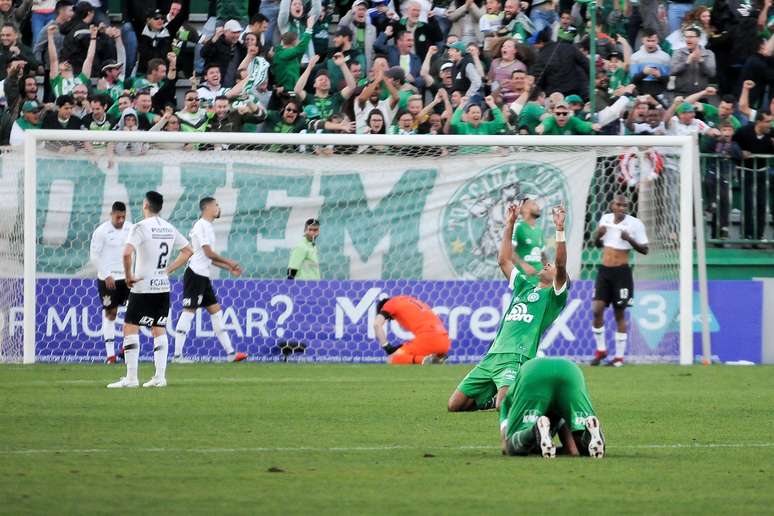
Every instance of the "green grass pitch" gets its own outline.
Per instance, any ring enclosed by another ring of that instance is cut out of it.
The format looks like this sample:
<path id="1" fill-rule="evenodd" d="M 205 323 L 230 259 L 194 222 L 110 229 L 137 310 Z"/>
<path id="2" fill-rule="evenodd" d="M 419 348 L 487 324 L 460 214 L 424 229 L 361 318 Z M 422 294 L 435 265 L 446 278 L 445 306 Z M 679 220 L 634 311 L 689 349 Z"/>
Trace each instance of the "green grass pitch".
<path id="1" fill-rule="evenodd" d="M 445 401 L 469 366 L 395 367 L 373 365 L 249 364 L 169 365 L 167 389 L 106 390 L 105 385 L 125 372 L 123 366 L 87 365 L 0 366 L 0 514 L 466 514 L 737 514 L 772 513 L 774 498 L 774 368 L 646 366 L 583 369 L 609 445 L 605 460 L 561 458 L 504 458 L 498 450 L 497 417 L 494 412 L 448 414 Z M 142 363 L 140 381 L 152 375 L 152 364 Z"/>

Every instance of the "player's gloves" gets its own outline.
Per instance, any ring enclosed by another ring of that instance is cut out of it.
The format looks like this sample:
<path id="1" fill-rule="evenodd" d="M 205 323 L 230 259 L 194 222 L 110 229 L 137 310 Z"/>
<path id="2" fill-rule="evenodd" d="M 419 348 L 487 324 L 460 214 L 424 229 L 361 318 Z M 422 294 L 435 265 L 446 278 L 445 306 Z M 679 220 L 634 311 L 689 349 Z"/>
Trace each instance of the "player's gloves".
<path id="1" fill-rule="evenodd" d="M 391 355 L 392 354 L 399 349 L 402 345 L 394 346 L 392 346 L 392 345 L 388 343 L 382 346 L 382 347 L 384 351 L 385 351 L 387 355 Z"/>

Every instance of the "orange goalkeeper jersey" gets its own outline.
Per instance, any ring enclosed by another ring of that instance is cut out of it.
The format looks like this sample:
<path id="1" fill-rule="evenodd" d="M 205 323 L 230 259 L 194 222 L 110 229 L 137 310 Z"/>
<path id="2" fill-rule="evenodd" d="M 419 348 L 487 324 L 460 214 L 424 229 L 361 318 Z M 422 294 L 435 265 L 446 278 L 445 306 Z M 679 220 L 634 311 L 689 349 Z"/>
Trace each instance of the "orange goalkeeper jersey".
<path id="1" fill-rule="evenodd" d="M 447 333 L 443 323 L 427 304 L 417 299 L 410 296 L 397 296 L 389 299 L 382 307 L 380 313 L 387 318 L 396 320 L 404 329 L 410 331 L 415 335 L 431 333 L 436 334 L 441 333 L 445 335 Z"/>

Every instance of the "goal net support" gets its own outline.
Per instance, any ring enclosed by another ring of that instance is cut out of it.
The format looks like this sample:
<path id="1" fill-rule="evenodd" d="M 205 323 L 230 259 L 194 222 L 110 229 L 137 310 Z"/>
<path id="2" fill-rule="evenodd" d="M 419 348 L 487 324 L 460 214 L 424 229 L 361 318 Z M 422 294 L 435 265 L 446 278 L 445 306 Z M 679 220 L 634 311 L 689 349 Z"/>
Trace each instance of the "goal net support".
<path id="1" fill-rule="evenodd" d="M 572 282 L 567 308 L 543 337 L 541 348 L 546 354 L 587 361 L 595 350 L 591 329 L 591 299 L 601 251 L 593 245 L 593 233 L 616 193 L 628 196 L 632 214 L 644 221 L 650 242 L 650 253 L 631 257 L 635 281 L 634 303 L 628 311 L 630 334 L 627 358 L 635 362 L 693 362 L 693 178 L 697 161 L 695 141 L 690 137 L 378 136 L 308 134 L 111 132 L 98 134 L 72 131 L 28 131 L 24 152 L 13 151 L 2 155 L 0 238 L 3 272 L 0 281 L 0 361 L 96 361 L 105 358 L 100 330 L 101 308 L 94 267 L 88 255 L 93 230 L 108 218 L 113 201 L 126 202 L 129 222 L 141 220 L 144 192 L 155 189 L 165 196 L 162 214 L 186 236 L 199 216 L 198 200 L 208 195 L 217 198 L 223 215 L 214 223 L 218 252 L 241 263 L 245 274 L 234 279 L 213 268 L 213 282 L 235 345 L 258 361 L 293 360 L 360 362 L 385 361 L 371 328 L 378 299 L 408 293 L 428 303 L 443 319 L 452 340 L 451 362 L 475 362 L 487 350 L 508 300 L 508 288 L 496 261 L 507 205 L 526 197 L 535 198 L 543 213 L 537 224 L 545 236 L 547 257 L 553 260 L 552 206 L 562 202 L 567 210 L 568 269 Z M 290 250 L 300 241 L 307 218 L 320 219 L 321 233 L 317 241 L 322 281 L 285 280 Z M 186 356 L 203 361 L 224 359 L 205 311 L 199 309 L 186 345 Z M 182 275 L 173 276 L 170 334 L 181 310 Z M 388 328 L 390 341 L 408 340 L 412 336 L 392 321 Z M 606 314 L 608 348 L 613 348 L 614 323 L 611 313 Z"/>

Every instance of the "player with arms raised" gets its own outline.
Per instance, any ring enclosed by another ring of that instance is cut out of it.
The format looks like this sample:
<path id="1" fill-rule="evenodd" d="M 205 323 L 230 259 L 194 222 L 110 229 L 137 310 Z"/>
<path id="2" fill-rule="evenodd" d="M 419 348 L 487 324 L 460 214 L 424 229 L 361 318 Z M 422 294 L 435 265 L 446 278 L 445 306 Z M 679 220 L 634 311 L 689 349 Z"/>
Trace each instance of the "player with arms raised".
<path id="1" fill-rule="evenodd" d="M 448 404 L 448 411 L 469 411 L 499 407 L 509 388 L 515 381 L 522 364 L 535 357 L 541 336 L 563 310 L 567 300 L 566 246 L 564 229 L 566 213 L 562 205 L 553 208 L 553 220 L 556 227 L 556 258 L 554 264 L 545 263 L 538 273 L 539 280 L 536 285 L 529 282 L 526 276 L 516 268 L 513 253 L 512 237 L 520 206 L 512 205 L 508 209 L 506 222 L 498 260 L 502 272 L 509 280 L 509 285 L 513 293 L 509 306 L 501 322 L 493 343 L 481 362 L 464 378 L 450 398 Z"/>
<path id="2" fill-rule="evenodd" d="M 170 285 L 169 274 L 184 264 L 193 253 L 186 239 L 168 222 L 159 216 L 163 203 L 163 197 L 159 192 L 151 191 L 146 193 L 143 205 L 144 219 L 133 226 L 129 234 L 123 253 L 124 272 L 127 284 L 131 289 L 124 324 L 124 347 L 127 375 L 116 382 L 109 384 L 107 388 L 138 388 L 139 326 L 151 328 L 154 344 L 155 375 L 142 387 L 165 387 L 167 383 L 165 375 L 168 350 L 166 327 L 170 306 Z M 177 248 L 182 250 L 172 264 L 168 264 L 171 253 Z"/>
<path id="3" fill-rule="evenodd" d="M 132 225 L 126 222 L 126 205 L 122 202 L 118 201 L 113 203 L 109 220 L 99 225 L 92 235 L 90 247 L 90 259 L 97 269 L 98 289 L 102 307 L 102 332 L 108 363 L 116 363 L 115 344 L 115 320 L 117 315 L 118 307 L 125 304 L 129 295 L 129 289 L 125 281 L 122 258 L 122 253 Z"/>
<path id="4" fill-rule="evenodd" d="M 235 352 L 228 333 L 224 328 L 223 315 L 210 280 L 210 266 L 214 265 L 229 271 L 234 276 L 239 276 L 242 270 L 236 261 L 225 258 L 214 251 L 216 239 L 212 222 L 220 217 L 221 211 L 217 202 L 213 197 L 205 197 L 199 201 L 201 217 L 194 225 L 189 235 L 194 252 L 185 271 L 183 281 L 183 311 L 180 316 L 175 332 L 175 350 L 173 358 L 174 362 L 184 362 L 182 352 L 187 334 L 191 327 L 196 310 L 202 305 L 210 315 L 214 331 L 221 345 L 227 353 L 228 360 L 232 362 L 241 361 L 247 358 L 247 354 Z"/>
<path id="5" fill-rule="evenodd" d="M 617 328 L 615 335 L 615 355 L 610 364 L 618 367 L 622 366 L 627 343 L 627 325 L 625 315 L 626 308 L 631 305 L 634 293 L 634 286 L 632 272 L 629 263 L 629 256 L 632 249 L 644 255 L 648 253 L 648 241 L 644 224 L 637 218 L 627 214 L 629 203 L 624 195 L 616 195 L 611 204 L 611 213 L 605 214 L 601 217 L 595 237 L 595 246 L 603 248 L 602 263 L 599 267 L 595 285 L 592 306 L 592 330 L 596 345 L 596 353 L 590 365 L 597 366 L 608 355 L 606 345 L 604 327 L 604 312 L 606 307 L 612 304 Z"/>

